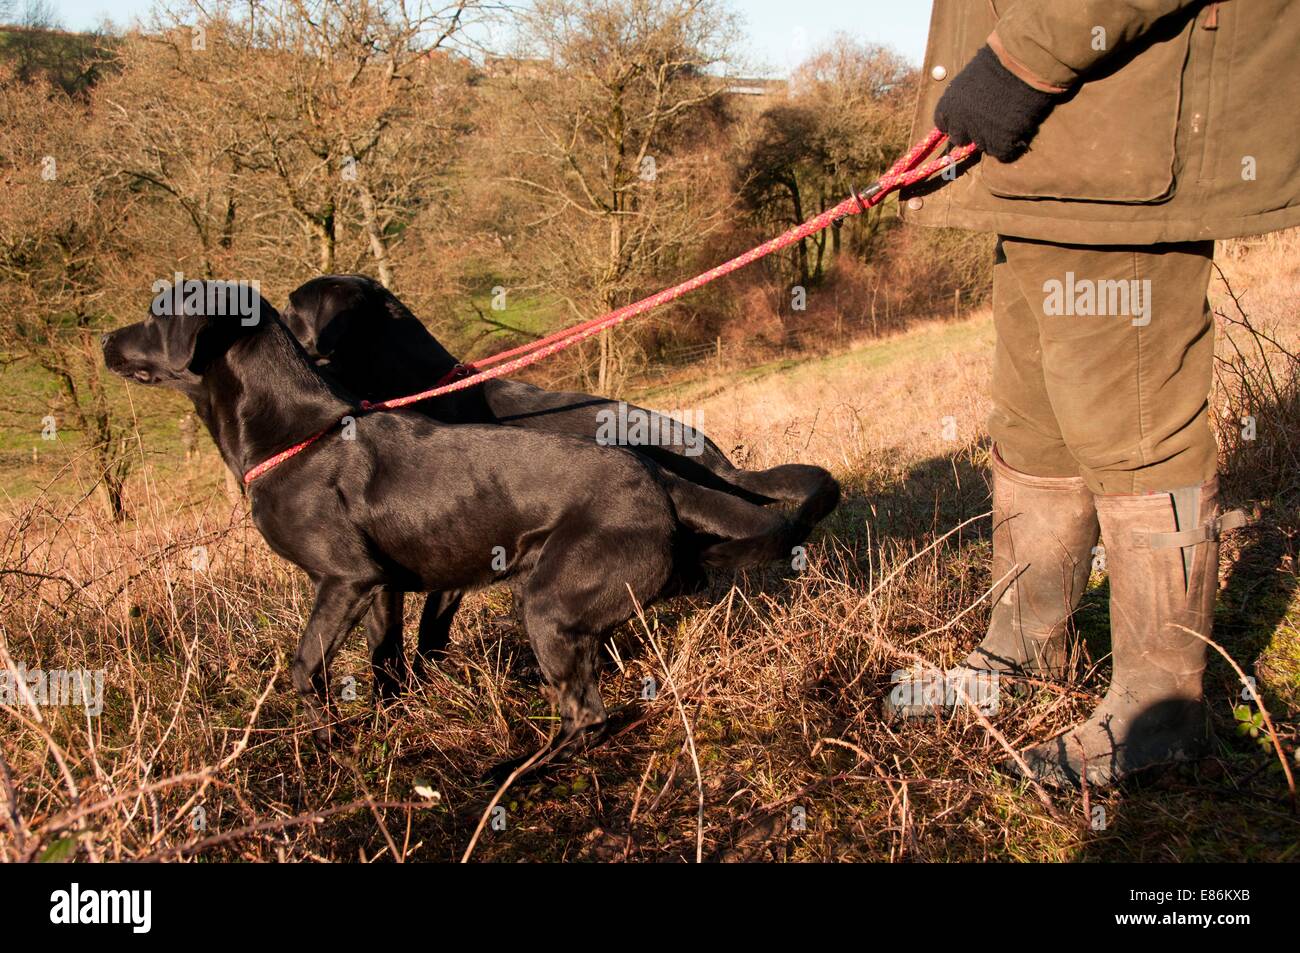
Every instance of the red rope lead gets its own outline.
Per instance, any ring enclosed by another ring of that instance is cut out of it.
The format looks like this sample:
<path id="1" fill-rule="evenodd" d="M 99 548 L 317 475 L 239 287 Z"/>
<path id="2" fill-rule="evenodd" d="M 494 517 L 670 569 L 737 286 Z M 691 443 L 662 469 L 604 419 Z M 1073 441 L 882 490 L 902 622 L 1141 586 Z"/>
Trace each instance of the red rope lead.
<path id="1" fill-rule="evenodd" d="M 417 394 L 378 403 L 362 402 L 361 411 L 394 410 L 475 386 L 492 379 L 507 376 L 629 320 L 686 295 L 702 287 L 819 232 L 846 217 L 861 214 L 882 202 L 890 193 L 925 180 L 971 156 L 976 150 L 974 145 L 964 146 L 928 161 L 923 161 L 948 139 L 937 128 L 905 154 L 872 187 L 775 238 L 711 270 L 682 283 L 610 313 L 465 366 L 459 366 L 434 388 Z M 318 441 L 328 430 L 278 454 L 245 473 L 245 486 Z"/>
<path id="2" fill-rule="evenodd" d="M 256 479 L 283 463 L 307 449 L 334 429 L 335 425 L 318 433 L 300 443 L 288 448 L 249 470 L 243 477 L 244 486 L 251 485 Z"/>

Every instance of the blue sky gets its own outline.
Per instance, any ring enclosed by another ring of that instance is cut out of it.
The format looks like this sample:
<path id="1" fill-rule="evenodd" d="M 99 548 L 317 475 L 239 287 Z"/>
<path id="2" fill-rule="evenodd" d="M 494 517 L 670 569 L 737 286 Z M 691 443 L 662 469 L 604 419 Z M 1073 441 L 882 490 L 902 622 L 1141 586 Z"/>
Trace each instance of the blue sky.
<path id="1" fill-rule="evenodd" d="M 758 66 L 766 64 L 765 74 L 783 75 L 789 67 L 839 31 L 862 40 L 888 44 L 917 64 L 923 57 L 931 3 L 927 0 L 731 0 L 732 6 L 748 23 L 744 53 Z M 65 28 L 90 29 L 106 16 L 121 24 L 148 12 L 153 0 L 50 0 Z"/>

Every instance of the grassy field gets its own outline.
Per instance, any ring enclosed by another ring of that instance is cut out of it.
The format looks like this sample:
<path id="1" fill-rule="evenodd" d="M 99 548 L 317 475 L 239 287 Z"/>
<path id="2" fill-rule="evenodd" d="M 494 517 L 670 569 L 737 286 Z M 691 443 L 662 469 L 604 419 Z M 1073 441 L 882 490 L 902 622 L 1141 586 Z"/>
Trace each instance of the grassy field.
<path id="1" fill-rule="evenodd" d="M 270 554 L 230 497 L 206 435 L 185 462 L 177 424 L 186 408 L 171 397 L 121 391 L 122 411 L 139 421 L 126 524 L 112 525 L 85 499 L 91 487 L 73 435 L 59 449 L 39 447 L 39 424 L 1 436 L 9 498 L 0 529 L 0 665 L 105 671 L 103 715 L 17 702 L 2 708 L 0 790 L 15 788 L 19 821 L 0 834 L 0 854 L 51 859 L 356 860 L 631 860 L 1120 860 L 1300 860 L 1300 829 L 1285 774 L 1270 747 L 1237 728 L 1241 686 L 1226 660 L 1212 656 L 1206 686 L 1217 738 L 1209 760 L 1117 792 L 1043 793 L 996 770 L 1008 746 L 1022 748 L 1084 717 L 1105 691 L 1109 669 L 1105 578 L 1096 576 L 1082 611 L 1070 678 L 1018 686 L 987 721 L 966 713 L 902 725 L 881 717 L 891 673 L 921 660 L 946 667 L 982 637 L 989 552 L 988 447 L 983 425 L 993 330 L 987 312 L 959 322 L 937 322 L 824 357 L 788 360 L 724 374 L 695 373 L 625 395 L 659 409 L 702 411 L 704 428 L 745 467 L 800 461 L 828 465 L 845 484 L 847 499 L 814 540 L 808 567 L 715 578 L 709 592 L 660 606 L 616 635 L 602 692 L 622 726 L 612 741 L 575 764 L 514 784 L 489 815 L 497 787 L 478 779 L 497 760 L 537 749 L 553 727 L 538 672 L 503 590 L 468 598 L 445 667 L 391 711 L 374 713 L 363 639 L 355 637 L 330 672 L 352 726 L 350 747 L 322 753 L 301 726 L 286 667 L 311 602 L 306 578 Z M 1271 344 L 1235 373 L 1231 341 L 1252 341 L 1225 317 L 1224 376 L 1216 401 L 1245 386 L 1260 436 L 1247 446 L 1224 430 L 1225 485 L 1233 502 L 1260 505 L 1264 518 L 1225 545 L 1216 638 L 1258 685 L 1288 759 L 1300 736 L 1299 474 L 1294 469 L 1297 367 Z M 1292 353 L 1299 334 L 1300 240 L 1290 236 L 1230 250 L 1223 265 L 1254 324 Z M 1 397 L 12 406 L 40 382 L 8 377 Z M 1236 315 L 1222 284 L 1215 287 L 1215 306 Z M 641 698 L 647 676 L 660 687 L 655 699 Z"/>

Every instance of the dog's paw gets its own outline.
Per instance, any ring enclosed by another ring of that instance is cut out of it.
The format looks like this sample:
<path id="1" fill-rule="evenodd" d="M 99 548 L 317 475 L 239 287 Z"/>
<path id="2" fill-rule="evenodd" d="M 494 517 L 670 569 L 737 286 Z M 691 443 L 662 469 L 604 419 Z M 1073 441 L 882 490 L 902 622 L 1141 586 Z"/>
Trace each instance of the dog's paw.
<path id="1" fill-rule="evenodd" d="M 602 722 L 587 727 L 565 737 L 555 739 L 543 751 L 502 761 L 491 767 L 480 776 L 481 782 L 503 785 L 518 770 L 518 777 L 533 777 L 542 775 L 569 763 L 576 757 L 599 745 L 608 735 L 609 722 Z"/>
<path id="2" fill-rule="evenodd" d="M 332 718 L 326 721 L 317 721 L 311 729 L 313 740 L 317 747 L 324 751 L 338 751 L 356 746 L 362 725 L 371 715 L 359 715 L 344 719 Z"/>
<path id="3" fill-rule="evenodd" d="M 338 747 L 340 740 L 338 731 L 331 724 L 321 724 L 312 729 L 312 738 L 317 747 L 325 751 Z"/>
<path id="4" fill-rule="evenodd" d="M 533 756 L 527 755 L 504 760 L 491 766 L 481 773 L 479 777 L 480 783 L 487 784 L 495 787 L 499 787 L 507 782 L 516 771 L 524 766 Z"/>

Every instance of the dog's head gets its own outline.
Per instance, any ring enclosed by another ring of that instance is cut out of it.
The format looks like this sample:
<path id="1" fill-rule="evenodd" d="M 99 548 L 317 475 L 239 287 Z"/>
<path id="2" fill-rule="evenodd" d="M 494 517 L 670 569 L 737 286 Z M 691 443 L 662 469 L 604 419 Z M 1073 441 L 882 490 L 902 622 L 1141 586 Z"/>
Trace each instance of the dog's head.
<path id="1" fill-rule="evenodd" d="M 282 318 L 289 330 L 298 340 L 311 360 L 318 363 L 327 363 L 341 347 L 346 347 L 353 335 L 368 328 L 374 331 L 376 322 L 410 316 L 403 307 L 400 314 L 394 311 L 395 297 L 376 281 L 361 275 L 330 275 L 311 280 L 292 292 Z"/>
<path id="2" fill-rule="evenodd" d="M 156 284 L 148 315 L 143 321 L 112 331 L 101 339 L 106 368 L 120 376 L 147 385 L 165 386 L 191 393 L 198 385 L 207 367 L 241 337 L 249 335 L 277 317 L 275 309 L 263 300 L 255 287 L 243 282 L 195 281 Z"/>
<path id="3" fill-rule="evenodd" d="M 369 400 L 379 400 L 414 392 L 437 381 L 455 366 L 456 361 L 405 305 L 382 284 L 361 275 L 334 275 L 313 279 L 292 292 L 281 319 L 311 360 L 326 376 L 353 394 Z"/>

